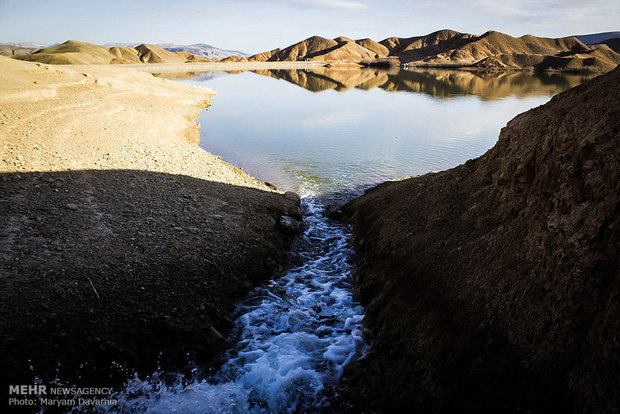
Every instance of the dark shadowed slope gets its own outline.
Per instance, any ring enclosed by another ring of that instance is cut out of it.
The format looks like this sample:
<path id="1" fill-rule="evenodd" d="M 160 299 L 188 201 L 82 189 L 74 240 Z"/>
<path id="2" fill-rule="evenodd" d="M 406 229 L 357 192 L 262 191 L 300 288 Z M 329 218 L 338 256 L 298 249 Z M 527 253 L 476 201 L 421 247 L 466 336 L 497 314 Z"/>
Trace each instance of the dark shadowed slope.
<path id="1" fill-rule="evenodd" d="M 620 161 L 620 68 L 616 70 L 554 97 L 550 102 L 516 117 L 502 130 L 497 144 L 482 157 L 448 171 L 382 184 L 345 207 L 364 259 L 360 274 L 361 293 L 368 310 L 366 324 L 377 334 L 371 353 L 348 371 L 349 398 L 362 408 L 387 412 L 403 409 L 437 412 L 525 412 L 618 412 L 620 380 L 620 281 L 618 269 L 618 246 Z"/>
<path id="2" fill-rule="evenodd" d="M 299 215 L 298 205 L 280 194 L 184 176 L 133 170 L 81 171 L 0 174 L 0 187 L 3 201 L 0 206 L 0 307 L 3 317 L 0 321 L 2 384 L 32 383 L 35 375 L 47 384 L 57 375 L 63 382 L 97 386 L 115 385 L 131 376 L 132 370 L 150 374 L 160 365 L 181 369 L 188 360 L 210 364 L 214 355 L 228 346 L 223 337 L 231 327 L 234 304 L 253 286 L 284 264 L 290 240 L 276 229 L 276 221 L 281 214 Z"/>

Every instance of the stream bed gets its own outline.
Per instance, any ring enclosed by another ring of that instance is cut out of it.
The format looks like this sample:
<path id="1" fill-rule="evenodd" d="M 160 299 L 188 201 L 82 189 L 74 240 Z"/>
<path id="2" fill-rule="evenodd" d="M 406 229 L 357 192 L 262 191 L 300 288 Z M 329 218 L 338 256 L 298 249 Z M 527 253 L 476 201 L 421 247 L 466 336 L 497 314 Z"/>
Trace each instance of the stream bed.
<path id="1" fill-rule="evenodd" d="M 109 411 L 115 412 L 184 413 L 269 413 L 315 411 L 329 406 L 331 397 L 337 394 L 338 381 L 345 366 L 364 355 L 369 345 L 369 336 L 361 324 L 365 309 L 353 298 L 352 271 L 354 257 L 349 235 L 349 227 L 324 216 L 326 205 L 344 201 L 341 195 L 335 199 L 306 192 L 302 200 L 302 211 L 306 228 L 296 241 L 294 249 L 298 265 L 285 272 L 282 276 L 254 289 L 247 298 L 238 304 L 231 340 L 235 345 L 226 353 L 226 361 L 216 374 L 188 381 L 180 377 L 176 384 L 170 385 L 155 375 L 150 378 L 132 380 L 124 391 L 116 395 L 120 404 Z"/>
<path id="2" fill-rule="evenodd" d="M 218 90 L 212 106 L 200 116 L 202 147 L 263 180 L 276 184 L 281 189 L 300 192 L 306 230 L 295 242 L 292 268 L 257 289 L 237 305 L 236 318 L 224 364 L 213 375 L 196 372 L 195 379 L 180 378 L 173 384 L 160 378 L 159 373 L 145 379 L 136 378 L 115 396 L 120 404 L 110 412 L 191 413 L 245 413 L 316 412 L 327 408 L 338 393 L 338 382 L 345 367 L 364 355 L 373 341 L 362 325 L 364 310 L 354 295 L 354 255 L 348 226 L 325 217 L 324 208 L 353 198 L 364 188 L 384 180 L 451 168 L 488 150 L 496 141 L 500 128 L 515 115 L 549 100 L 551 96 L 587 79 L 580 76 L 515 74 L 482 74 L 433 71 L 416 72 L 340 71 L 321 69 L 320 74 L 306 71 L 263 71 L 255 73 L 199 75 L 184 81 Z"/>

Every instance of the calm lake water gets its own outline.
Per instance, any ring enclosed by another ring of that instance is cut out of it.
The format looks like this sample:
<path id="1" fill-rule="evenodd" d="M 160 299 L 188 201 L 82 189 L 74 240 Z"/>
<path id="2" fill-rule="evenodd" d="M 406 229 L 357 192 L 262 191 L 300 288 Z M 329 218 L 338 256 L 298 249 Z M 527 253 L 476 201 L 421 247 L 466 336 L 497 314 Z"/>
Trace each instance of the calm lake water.
<path id="1" fill-rule="evenodd" d="M 211 106 L 198 118 L 201 125 L 201 147 L 253 175 L 276 185 L 280 188 L 313 193 L 329 193 L 372 184 L 390 179 L 447 169 L 479 156 L 493 146 L 502 127 L 517 114 L 547 102 L 551 96 L 576 85 L 588 78 L 578 75 L 535 75 L 527 73 L 501 73 L 479 74 L 462 71 L 381 71 L 354 68 L 346 70 L 320 68 L 312 71 L 264 71 L 230 74 L 221 72 L 200 75 L 184 81 L 209 87 L 218 92 Z"/>
<path id="2" fill-rule="evenodd" d="M 306 232 L 296 238 L 294 250 L 300 260 L 269 282 L 254 289 L 237 307 L 234 329 L 228 338 L 230 348 L 221 367 L 214 374 L 197 371 L 192 378 L 179 377 L 175 383 L 161 381 L 159 374 L 130 381 L 125 389 L 115 395 L 120 405 L 102 412 L 194 413 L 242 413 L 319 412 L 328 409 L 339 391 L 338 384 L 344 368 L 364 355 L 371 343 L 371 335 L 363 328 L 364 309 L 353 294 L 354 257 L 349 227 L 324 216 L 325 207 L 352 196 L 359 188 L 382 180 L 449 168 L 480 155 L 495 143 L 500 128 L 518 113 L 546 102 L 552 95 L 584 80 L 580 77 L 548 76 L 537 77 L 521 73 L 481 75 L 464 72 L 391 72 L 322 69 L 318 71 L 265 71 L 257 73 L 199 75 L 187 81 L 212 88 L 220 92 L 209 109 L 200 116 L 202 147 L 262 179 L 301 193 Z"/>

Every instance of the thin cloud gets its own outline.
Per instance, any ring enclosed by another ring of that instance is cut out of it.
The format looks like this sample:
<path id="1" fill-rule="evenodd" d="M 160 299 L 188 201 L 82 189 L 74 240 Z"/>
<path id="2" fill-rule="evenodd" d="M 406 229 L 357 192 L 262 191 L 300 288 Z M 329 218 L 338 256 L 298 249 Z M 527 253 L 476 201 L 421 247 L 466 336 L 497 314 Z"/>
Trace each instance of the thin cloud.
<path id="1" fill-rule="evenodd" d="M 292 3 L 301 5 L 305 7 L 314 8 L 338 9 L 355 10 L 365 10 L 371 7 L 366 4 L 358 2 L 345 0 L 291 0 Z"/>

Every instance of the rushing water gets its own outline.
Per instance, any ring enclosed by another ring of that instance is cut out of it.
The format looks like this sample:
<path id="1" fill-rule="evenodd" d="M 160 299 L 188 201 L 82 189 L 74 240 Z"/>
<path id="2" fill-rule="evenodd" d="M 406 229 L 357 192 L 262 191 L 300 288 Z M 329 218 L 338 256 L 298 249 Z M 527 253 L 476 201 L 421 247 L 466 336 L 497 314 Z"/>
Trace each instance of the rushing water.
<path id="1" fill-rule="evenodd" d="M 133 381 L 119 397 L 121 410 L 126 412 L 187 413 L 297 412 L 307 410 L 318 410 L 329 405 L 328 398 L 346 365 L 363 354 L 367 346 L 362 327 L 363 309 L 353 298 L 351 283 L 351 249 L 348 236 L 348 227 L 323 217 L 324 198 L 308 195 L 303 202 L 304 215 L 307 226 L 298 246 L 298 254 L 302 259 L 300 265 L 288 271 L 283 276 L 255 289 L 237 308 L 238 315 L 232 335 L 237 342 L 227 354 L 227 361 L 214 376 L 188 383 L 180 381 L 174 385 L 167 385 L 155 378 Z"/>
<path id="2" fill-rule="evenodd" d="M 345 366 L 363 355 L 369 344 L 362 325 L 364 310 L 354 298 L 351 280 L 353 255 L 347 226 L 326 218 L 323 213 L 326 205 L 341 202 L 358 188 L 386 179 L 449 168 L 483 153 L 494 144 L 501 126 L 518 113 L 545 102 L 551 95 L 583 81 L 582 77 L 536 76 L 524 74 L 479 74 L 434 71 L 420 72 L 337 71 L 322 69 L 316 72 L 296 71 L 268 71 L 220 76 L 202 75 L 188 81 L 211 87 L 220 93 L 209 110 L 200 117 L 203 147 L 261 178 L 301 193 L 306 231 L 297 239 L 296 250 L 301 263 L 269 283 L 254 290 L 237 308 L 237 317 L 230 339 L 233 344 L 218 372 L 210 377 L 197 373 L 196 378 L 171 384 L 160 381 L 157 375 L 147 379 L 136 379 L 117 395 L 120 405 L 115 409 L 123 412 L 182 413 L 221 413 L 318 411 L 329 406 L 330 398 L 338 392 L 338 381 Z"/>

